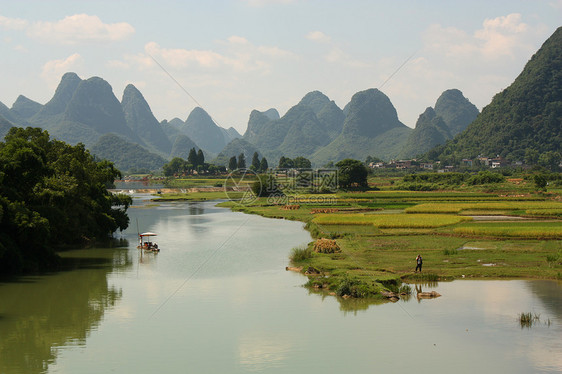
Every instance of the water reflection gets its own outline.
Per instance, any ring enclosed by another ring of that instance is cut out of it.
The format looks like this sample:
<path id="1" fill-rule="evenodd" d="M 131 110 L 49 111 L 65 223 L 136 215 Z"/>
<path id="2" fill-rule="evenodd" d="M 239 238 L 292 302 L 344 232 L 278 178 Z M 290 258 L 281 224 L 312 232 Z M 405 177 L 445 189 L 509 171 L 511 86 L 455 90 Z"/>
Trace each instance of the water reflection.
<path id="1" fill-rule="evenodd" d="M 122 290 L 113 286 L 108 286 L 107 276 L 114 268 L 121 269 L 131 266 L 131 261 L 125 250 L 91 250 L 92 257 L 83 256 L 63 259 L 64 267 L 68 270 L 53 275 L 30 277 L 24 277 L 11 283 L 0 283 L 0 373 L 44 373 L 50 364 L 56 360 L 56 347 L 71 345 L 84 345 L 87 337 L 100 324 L 106 310 L 115 306 L 122 296 Z"/>
<path id="2" fill-rule="evenodd" d="M 555 282 L 553 281 L 551 282 L 531 282 L 527 283 L 527 287 L 540 299 L 545 309 L 554 315 L 559 319 L 562 320 L 562 281 Z"/>

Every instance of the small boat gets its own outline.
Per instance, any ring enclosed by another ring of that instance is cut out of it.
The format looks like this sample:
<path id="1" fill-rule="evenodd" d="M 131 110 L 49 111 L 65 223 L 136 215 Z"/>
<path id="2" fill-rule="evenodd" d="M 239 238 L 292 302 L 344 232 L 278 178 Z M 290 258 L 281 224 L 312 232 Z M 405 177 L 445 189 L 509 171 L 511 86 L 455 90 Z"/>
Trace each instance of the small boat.
<path id="1" fill-rule="evenodd" d="M 150 232 L 144 232 L 146 233 L 139 234 L 139 244 L 136 248 L 156 253 L 160 251 L 158 245 L 150 240 L 150 237 L 155 236 L 158 234 Z"/>

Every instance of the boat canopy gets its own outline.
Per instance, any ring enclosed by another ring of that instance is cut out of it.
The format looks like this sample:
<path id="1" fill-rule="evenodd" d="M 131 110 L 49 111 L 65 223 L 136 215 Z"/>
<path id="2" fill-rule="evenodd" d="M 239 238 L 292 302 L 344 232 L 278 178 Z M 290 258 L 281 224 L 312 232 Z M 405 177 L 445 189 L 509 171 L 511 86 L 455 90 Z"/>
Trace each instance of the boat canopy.
<path id="1" fill-rule="evenodd" d="M 157 234 L 155 233 L 150 232 L 147 232 L 139 234 L 139 236 L 143 237 L 146 236 L 157 236 Z"/>

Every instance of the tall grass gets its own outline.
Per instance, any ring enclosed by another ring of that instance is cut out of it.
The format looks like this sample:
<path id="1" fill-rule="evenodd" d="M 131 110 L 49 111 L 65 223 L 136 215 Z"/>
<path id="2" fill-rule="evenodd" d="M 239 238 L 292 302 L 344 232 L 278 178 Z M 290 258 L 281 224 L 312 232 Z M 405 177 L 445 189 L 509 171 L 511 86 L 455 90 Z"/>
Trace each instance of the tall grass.
<path id="1" fill-rule="evenodd" d="M 290 256 L 290 260 L 293 262 L 301 262 L 311 258 L 313 254 L 311 249 L 307 246 L 300 246 L 292 248 Z"/>

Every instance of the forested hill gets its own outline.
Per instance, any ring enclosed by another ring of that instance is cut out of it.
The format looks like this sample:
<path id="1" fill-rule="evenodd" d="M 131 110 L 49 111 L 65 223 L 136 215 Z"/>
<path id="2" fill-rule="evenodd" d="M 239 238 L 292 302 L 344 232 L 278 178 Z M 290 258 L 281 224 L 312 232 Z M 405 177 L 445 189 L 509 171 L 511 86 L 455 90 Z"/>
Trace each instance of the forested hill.
<path id="1" fill-rule="evenodd" d="M 444 161 L 448 163 L 456 163 L 463 158 L 473 158 L 479 155 L 488 156 L 500 155 L 511 160 L 519 160 L 533 163 L 534 156 L 550 153 L 560 153 L 562 149 L 562 27 L 557 29 L 528 62 L 521 73 L 510 86 L 495 96 L 492 101 L 466 130 L 445 145 L 437 146 L 426 155 L 428 159 Z"/>

